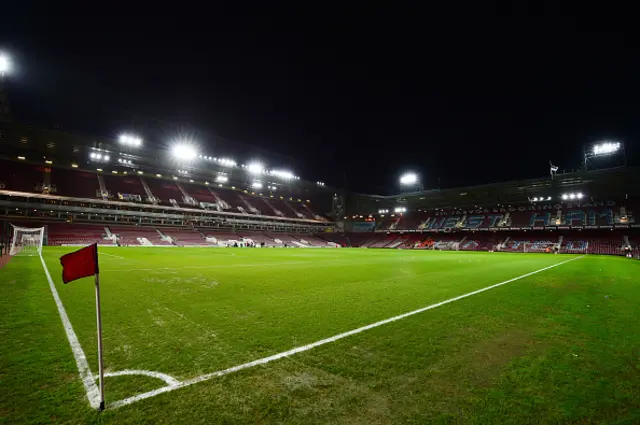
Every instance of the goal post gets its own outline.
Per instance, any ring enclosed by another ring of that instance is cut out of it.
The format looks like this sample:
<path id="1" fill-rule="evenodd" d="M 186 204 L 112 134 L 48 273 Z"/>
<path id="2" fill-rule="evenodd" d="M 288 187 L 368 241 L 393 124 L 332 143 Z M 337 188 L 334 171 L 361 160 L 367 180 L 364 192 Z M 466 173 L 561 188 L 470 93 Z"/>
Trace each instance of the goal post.
<path id="1" fill-rule="evenodd" d="M 10 255 L 15 256 L 41 256 L 45 227 L 31 228 L 16 226 L 12 224 L 12 230 L 13 228 L 10 250 Z"/>

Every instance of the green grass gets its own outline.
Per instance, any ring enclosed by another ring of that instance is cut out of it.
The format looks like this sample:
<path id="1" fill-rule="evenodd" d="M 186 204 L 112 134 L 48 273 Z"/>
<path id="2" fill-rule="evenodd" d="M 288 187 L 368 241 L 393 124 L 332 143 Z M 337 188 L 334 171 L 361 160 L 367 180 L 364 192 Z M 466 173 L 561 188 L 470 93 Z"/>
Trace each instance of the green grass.
<path id="1" fill-rule="evenodd" d="M 586 257 L 482 293 L 290 357 L 183 388 L 100 414 L 90 408 L 40 261 L 36 258 L 15 257 L 0 273 L 0 423 L 182 423 L 186 424 L 237 423 L 481 423 L 596 423 L 631 424 L 640 422 L 640 262 L 622 258 Z M 140 369 L 163 372 L 184 380 L 281 352 L 528 273 L 573 257 L 556 255 L 371 250 L 100 248 L 102 252 L 122 257 L 100 255 L 105 361 L 106 370 Z M 94 290 L 91 278 L 62 285 L 58 257 L 74 248 L 46 248 L 43 255 L 93 372 L 97 373 Z M 162 381 L 142 376 L 106 378 L 107 403 L 164 386 Z"/>

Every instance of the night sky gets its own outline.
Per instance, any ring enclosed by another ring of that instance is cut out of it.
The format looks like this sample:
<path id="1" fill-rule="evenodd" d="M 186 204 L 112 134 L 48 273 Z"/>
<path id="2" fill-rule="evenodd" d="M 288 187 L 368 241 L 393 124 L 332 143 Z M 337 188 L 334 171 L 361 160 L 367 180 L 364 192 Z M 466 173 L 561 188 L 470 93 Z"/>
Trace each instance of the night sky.
<path id="1" fill-rule="evenodd" d="M 502 180 L 545 176 L 549 159 L 566 171 L 580 167 L 582 145 L 602 140 L 624 141 L 630 162 L 635 162 L 640 126 L 640 51 L 631 30 L 636 24 L 619 19 L 582 20 L 553 11 L 554 18 L 496 9 L 452 15 L 400 7 L 348 9 L 305 3 L 307 10 L 274 6 L 270 9 L 240 11 L 210 4 L 206 10 L 181 10 L 178 3 L 168 16 L 154 16 L 152 8 L 137 16 L 107 15 L 108 11 L 83 16 L 70 12 L 62 18 L 40 9 L 40 17 L 27 17 L 15 6 L 3 6 L 0 48 L 13 54 L 17 69 L 7 82 L 16 120 L 51 128 L 55 125 L 79 133 L 114 138 L 122 128 L 138 130 L 154 144 L 168 143 L 175 131 L 193 135 L 202 144 L 210 143 L 212 154 L 224 154 L 223 149 L 260 155 L 260 149 L 280 154 L 267 165 L 292 165 L 296 173 L 304 178 L 363 192 L 387 194 L 399 191 L 396 181 L 403 170 L 419 171 L 425 188 L 489 183 Z"/>

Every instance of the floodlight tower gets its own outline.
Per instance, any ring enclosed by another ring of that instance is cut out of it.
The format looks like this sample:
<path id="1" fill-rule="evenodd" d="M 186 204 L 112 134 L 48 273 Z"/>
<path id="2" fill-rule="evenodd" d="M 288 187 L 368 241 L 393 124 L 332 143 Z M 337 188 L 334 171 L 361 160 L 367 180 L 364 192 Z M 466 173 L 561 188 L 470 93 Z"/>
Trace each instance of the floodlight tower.
<path id="1" fill-rule="evenodd" d="M 624 166 L 626 166 L 626 155 L 624 145 L 622 142 L 614 141 L 606 141 L 585 147 L 584 154 L 584 162 L 583 162 L 585 171 L 588 171 L 589 161 L 595 158 L 612 158 L 616 156 L 622 158 Z"/>

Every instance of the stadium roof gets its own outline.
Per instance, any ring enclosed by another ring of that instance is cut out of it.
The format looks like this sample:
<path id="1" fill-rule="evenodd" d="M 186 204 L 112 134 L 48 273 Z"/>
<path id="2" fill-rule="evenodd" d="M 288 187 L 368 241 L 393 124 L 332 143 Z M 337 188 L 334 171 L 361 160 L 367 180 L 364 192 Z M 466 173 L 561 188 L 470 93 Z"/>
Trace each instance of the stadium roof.
<path id="1" fill-rule="evenodd" d="M 515 204 L 528 202 L 535 197 L 558 199 L 565 193 L 578 191 L 589 197 L 600 199 L 615 198 L 623 198 L 631 196 L 640 196 L 640 167 L 621 167 L 619 168 L 576 172 L 561 174 L 557 174 L 553 180 L 548 176 L 543 178 L 520 180 L 489 184 L 448 189 L 434 189 L 388 196 L 368 195 L 360 194 L 356 195 L 363 203 L 367 200 L 390 206 L 405 203 L 417 208 L 440 208 L 460 206 L 507 204 Z"/>

